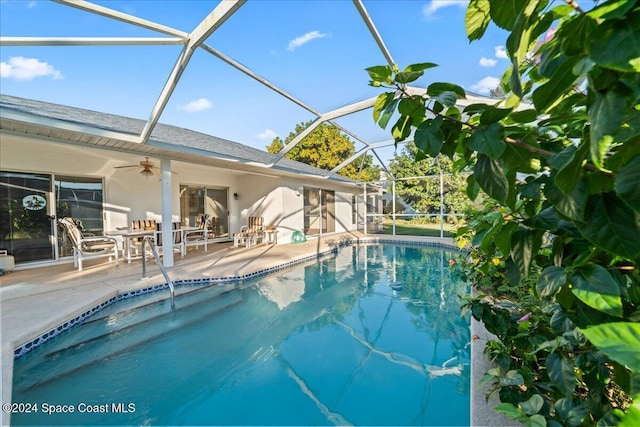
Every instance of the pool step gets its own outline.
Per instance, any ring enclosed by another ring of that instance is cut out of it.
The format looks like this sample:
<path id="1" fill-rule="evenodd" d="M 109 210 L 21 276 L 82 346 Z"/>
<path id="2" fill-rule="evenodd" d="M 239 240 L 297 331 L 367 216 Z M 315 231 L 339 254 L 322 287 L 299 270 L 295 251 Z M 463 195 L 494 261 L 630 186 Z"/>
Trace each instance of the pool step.
<path id="1" fill-rule="evenodd" d="M 175 309 L 171 310 L 170 301 L 159 301 L 121 315 L 117 313 L 103 317 L 99 320 L 79 327 L 87 329 L 82 340 L 76 339 L 72 342 L 57 342 L 55 348 L 47 347 L 46 353 L 33 355 L 32 365 L 28 371 L 30 375 L 26 378 L 14 378 L 14 387 L 21 392 L 83 368 L 128 351 L 133 348 L 200 321 L 205 317 L 209 317 L 242 301 L 242 294 L 227 289 L 214 292 L 206 299 L 202 300 L 202 295 L 190 297 L 187 293 L 176 299 Z M 155 327 L 149 328 L 151 319 L 157 323 Z M 51 361 L 56 367 L 52 369 Z"/>
<path id="2" fill-rule="evenodd" d="M 172 308 L 166 292 L 156 292 L 116 303 L 109 306 L 87 319 L 75 329 L 73 334 L 59 336 L 47 346 L 47 353 L 49 357 L 59 351 L 71 348 L 102 337 L 110 333 L 115 332 L 148 320 L 163 316 L 171 312 Z M 203 288 L 190 288 L 182 289 L 175 295 L 175 306 L 172 310 L 180 310 L 195 304 L 204 303 L 233 289 L 232 287 L 225 285 Z M 195 295 L 195 291 L 201 291 Z"/>

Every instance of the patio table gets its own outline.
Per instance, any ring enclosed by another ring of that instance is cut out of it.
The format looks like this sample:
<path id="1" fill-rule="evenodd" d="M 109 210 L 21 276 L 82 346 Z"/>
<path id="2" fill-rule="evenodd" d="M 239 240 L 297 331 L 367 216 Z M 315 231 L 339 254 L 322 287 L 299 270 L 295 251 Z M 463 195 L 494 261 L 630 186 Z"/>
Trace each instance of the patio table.
<path id="1" fill-rule="evenodd" d="M 114 230 L 103 233 L 108 236 L 122 237 L 123 241 L 122 254 L 123 258 L 127 260 L 128 264 L 133 259 L 141 258 L 143 256 L 140 254 L 132 255 L 131 250 L 131 240 L 137 238 L 148 236 L 153 236 L 156 230 L 132 229 L 122 229 L 118 230 Z"/>
<path id="2" fill-rule="evenodd" d="M 154 230 L 134 229 L 130 229 L 126 229 L 114 230 L 103 233 L 109 236 L 120 236 L 123 240 L 123 246 L 122 251 L 123 257 L 129 264 L 131 260 L 141 258 L 143 254 L 131 254 L 131 240 L 137 238 L 147 236 L 155 236 L 159 231 Z M 200 228 L 192 226 L 183 227 L 173 230 L 174 233 L 180 233 L 180 248 L 181 256 L 185 256 L 187 247 L 185 241 L 185 235 L 189 232 L 197 231 Z"/>

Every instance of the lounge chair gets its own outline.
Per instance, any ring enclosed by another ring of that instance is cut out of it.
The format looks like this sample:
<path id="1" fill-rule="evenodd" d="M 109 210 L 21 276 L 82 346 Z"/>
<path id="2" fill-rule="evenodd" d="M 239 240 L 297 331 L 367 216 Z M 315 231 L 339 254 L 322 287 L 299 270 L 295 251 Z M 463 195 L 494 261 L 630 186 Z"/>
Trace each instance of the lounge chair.
<path id="1" fill-rule="evenodd" d="M 258 242 L 260 240 L 264 241 L 265 234 L 264 219 L 263 217 L 249 217 L 248 224 L 241 227 L 240 231 L 234 234 L 234 246 L 237 247 L 242 244 L 243 244 L 247 247 L 255 246 Z"/>
<path id="2" fill-rule="evenodd" d="M 207 214 L 202 213 L 197 215 L 195 219 L 195 225 L 197 228 L 197 230 L 189 231 L 184 232 L 184 242 L 185 246 L 196 246 L 196 249 L 201 243 L 204 247 L 205 252 L 207 251 L 208 235 L 208 226 L 211 216 Z"/>
<path id="3" fill-rule="evenodd" d="M 58 219 L 58 223 L 65 230 L 66 236 L 72 244 L 74 261 L 74 267 L 78 267 L 78 271 L 82 271 L 83 267 L 83 261 L 87 260 L 108 257 L 110 262 L 113 257 L 115 260 L 115 265 L 118 265 L 118 242 L 114 237 L 104 236 L 83 235 L 80 229 L 78 220 L 70 217 L 66 217 Z"/>

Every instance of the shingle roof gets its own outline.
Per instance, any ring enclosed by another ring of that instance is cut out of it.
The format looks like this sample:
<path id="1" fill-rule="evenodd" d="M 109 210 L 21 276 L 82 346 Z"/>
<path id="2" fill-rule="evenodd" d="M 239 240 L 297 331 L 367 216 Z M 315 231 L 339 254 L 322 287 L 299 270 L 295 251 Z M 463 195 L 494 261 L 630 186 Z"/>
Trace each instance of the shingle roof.
<path id="1" fill-rule="evenodd" d="M 34 117 L 34 122 L 38 118 L 52 119 L 74 124 L 84 127 L 116 132 L 134 136 L 140 135 L 147 121 L 117 115 L 93 111 L 74 107 L 0 94 L 0 111 L 15 111 L 27 114 Z M 184 148 L 240 160 L 260 163 L 267 165 L 271 163 L 273 155 L 267 152 L 240 143 L 167 124 L 158 123 L 154 128 L 148 144 L 160 143 L 165 148 L 173 147 L 177 152 Z M 279 170 L 295 171 L 320 177 L 328 172 L 327 171 L 299 162 L 284 158 L 272 168 Z M 333 176 L 332 180 L 344 182 L 356 182 L 350 179 L 340 176 Z"/>

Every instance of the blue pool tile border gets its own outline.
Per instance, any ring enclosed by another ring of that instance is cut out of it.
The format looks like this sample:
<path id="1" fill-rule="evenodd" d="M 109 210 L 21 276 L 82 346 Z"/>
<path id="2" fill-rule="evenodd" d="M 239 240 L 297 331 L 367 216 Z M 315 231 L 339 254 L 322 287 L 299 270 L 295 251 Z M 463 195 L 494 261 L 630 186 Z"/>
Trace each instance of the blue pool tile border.
<path id="1" fill-rule="evenodd" d="M 460 251 L 455 245 L 442 242 L 393 239 L 373 237 L 366 238 L 343 239 L 337 243 L 331 249 L 311 255 L 286 262 L 281 264 L 244 275 L 210 278 L 189 279 L 173 280 L 174 285 L 182 287 L 193 286 L 205 286 L 222 283 L 235 283 L 239 284 L 284 270 L 296 265 L 312 261 L 338 252 L 339 248 L 349 246 L 385 243 L 403 245 L 435 247 Z M 98 312 L 116 302 L 163 290 L 169 288 L 168 284 L 164 283 L 119 294 L 89 309 L 75 317 L 53 328 L 36 338 L 14 349 L 14 359 L 20 358 L 29 352 L 60 334 L 81 323 Z"/>

